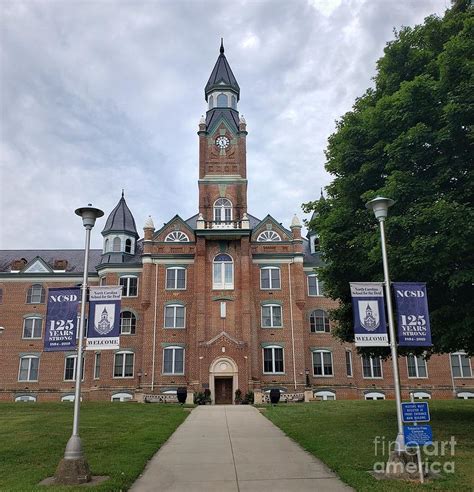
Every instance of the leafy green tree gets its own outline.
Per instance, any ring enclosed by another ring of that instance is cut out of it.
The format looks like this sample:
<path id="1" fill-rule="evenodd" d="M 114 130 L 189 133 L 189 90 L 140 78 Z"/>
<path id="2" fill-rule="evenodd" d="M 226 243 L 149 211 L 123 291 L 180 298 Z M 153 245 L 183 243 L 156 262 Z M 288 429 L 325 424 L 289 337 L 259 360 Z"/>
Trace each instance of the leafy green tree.
<path id="1" fill-rule="evenodd" d="M 318 232 L 325 266 L 319 270 L 329 296 L 340 301 L 340 306 L 331 313 L 337 323 L 336 335 L 346 341 L 353 341 L 352 310 L 350 300 L 349 281 L 383 281 L 378 225 L 372 213 L 365 209 L 364 203 L 378 195 L 396 199 L 386 223 L 390 272 L 392 281 L 423 281 L 427 283 L 434 352 L 446 352 L 462 349 L 474 354 L 474 230 L 472 157 L 474 100 L 473 95 L 474 14 L 469 1 L 456 1 L 442 18 L 430 15 L 421 26 L 402 28 L 386 46 L 383 57 L 378 61 L 374 88 L 367 91 L 342 118 L 328 141 L 326 169 L 334 176 L 325 199 L 303 204 L 305 212 L 314 211 L 309 227 Z"/>

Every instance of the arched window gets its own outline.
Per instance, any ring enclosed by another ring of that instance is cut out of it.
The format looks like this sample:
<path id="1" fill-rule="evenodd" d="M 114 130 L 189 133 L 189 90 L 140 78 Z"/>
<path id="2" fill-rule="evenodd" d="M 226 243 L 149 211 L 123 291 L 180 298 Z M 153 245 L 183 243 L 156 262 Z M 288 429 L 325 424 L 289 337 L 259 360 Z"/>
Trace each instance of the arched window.
<path id="1" fill-rule="evenodd" d="M 37 400 L 36 396 L 30 395 L 23 395 L 15 398 L 15 402 L 28 402 L 32 403 L 37 401 Z"/>
<path id="2" fill-rule="evenodd" d="M 132 251 L 132 243 L 131 239 L 126 239 L 125 244 L 125 253 L 131 253 Z"/>
<path id="3" fill-rule="evenodd" d="M 319 280 L 318 276 L 316 274 L 312 274 L 307 276 L 308 290 L 308 295 L 311 296 L 323 296 L 324 294 L 323 287 L 323 282 Z"/>
<path id="4" fill-rule="evenodd" d="M 184 374 L 184 356 L 185 348 L 178 346 L 170 346 L 163 349 L 163 374 Z"/>
<path id="5" fill-rule="evenodd" d="M 275 374 L 284 373 L 284 354 L 283 347 L 276 345 L 271 345 L 263 348 L 263 372 L 266 373 Z"/>
<path id="6" fill-rule="evenodd" d="M 166 236 L 165 241 L 166 242 L 189 242 L 189 240 L 188 236 L 184 233 L 180 231 L 173 231 Z"/>
<path id="7" fill-rule="evenodd" d="M 214 222 L 228 222 L 232 221 L 232 204 L 229 199 L 223 198 L 219 198 L 214 204 Z"/>
<path id="8" fill-rule="evenodd" d="M 114 359 L 114 378 L 126 378 L 133 377 L 134 369 L 134 353 L 130 351 L 122 351 L 116 353 Z"/>
<path id="9" fill-rule="evenodd" d="M 473 392 L 463 391 L 465 392 L 461 392 L 457 393 L 457 398 L 460 399 L 474 399 L 474 392 Z"/>
<path id="10" fill-rule="evenodd" d="M 28 289 L 27 298 L 27 303 L 32 304 L 37 304 L 44 303 L 45 301 L 45 291 L 41 284 L 34 284 Z"/>
<path id="11" fill-rule="evenodd" d="M 281 238 L 279 234 L 274 231 L 270 230 L 268 230 L 259 234 L 258 238 L 257 236 L 257 241 L 260 242 L 270 242 L 281 241 Z"/>
<path id="12" fill-rule="evenodd" d="M 228 98 L 226 94 L 219 94 L 217 97 L 217 107 L 228 107 Z"/>
<path id="13" fill-rule="evenodd" d="M 325 333 L 323 332 L 329 333 L 330 331 L 329 318 L 325 310 L 317 309 L 312 312 L 310 316 L 310 332 L 313 333 Z"/>
<path id="14" fill-rule="evenodd" d="M 282 327 L 282 306 L 275 304 L 266 304 L 261 307 L 261 324 L 262 328 L 277 328 Z"/>
<path id="15" fill-rule="evenodd" d="M 164 328 L 185 328 L 185 324 L 186 316 L 185 306 L 181 304 L 171 304 L 166 306 L 165 305 L 164 322 Z"/>
<path id="16" fill-rule="evenodd" d="M 385 400 L 385 396 L 383 393 L 377 392 L 370 392 L 365 394 L 365 400 Z"/>
<path id="17" fill-rule="evenodd" d="M 237 100 L 235 96 L 233 94 L 231 97 L 231 104 L 233 109 L 237 109 Z"/>
<path id="18" fill-rule="evenodd" d="M 422 391 L 418 391 L 413 393 L 414 399 L 424 400 L 427 399 L 431 399 L 431 394 Z"/>
<path id="19" fill-rule="evenodd" d="M 120 252 L 121 250 L 121 240 L 119 237 L 115 237 L 113 240 L 113 252 Z"/>
<path id="20" fill-rule="evenodd" d="M 65 395 L 61 397 L 61 402 L 74 402 L 75 398 L 75 395 L 73 394 L 68 394 L 70 395 Z M 80 400 L 82 403 L 82 397 L 81 395 Z"/>
<path id="21" fill-rule="evenodd" d="M 30 339 L 40 339 L 42 335 L 42 320 L 41 316 L 35 315 L 24 318 L 23 329 L 23 338 Z"/>
<path id="22" fill-rule="evenodd" d="M 38 381 L 39 363 L 39 356 L 29 355 L 20 358 L 18 381 Z"/>
<path id="23" fill-rule="evenodd" d="M 212 109 L 214 105 L 214 99 L 212 95 L 209 98 L 209 109 Z"/>
<path id="24" fill-rule="evenodd" d="M 332 353 L 328 350 L 314 350 L 312 356 L 313 354 L 313 375 L 316 377 L 334 376 L 333 367 Z"/>
<path id="25" fill-rule="evenodd" d="M 279 289 L 281 288 L 280 275 L 280 267 L 273 267 L 262 267 L 260 271 L 260 288 L 264 290 L 268 290 Z"/>
<path id="26" fill-rule="evenodd" d="M 109 250 L 109 239 L 107 239 L 109 238 L 105 239 L 104 246 L 104 253 L 108 252 Z"/>
<path id="27" fill-rule="evenodd" d="M 186 268 L 182 267 L 170 267 L 166 269 L 166 289 L 177 290 L 182 290 L 186 289 Z"/>
<path id="28" fill-rule="evenodd" d="M 128 335 L 135 334 L 136 328 L 136 324 L 137 320 L 135 314 L 130 311 L 123 311 L 120 315 L 120 333 L 123 335 Z"/>
<path id="29" fill-rule="evenodd" d="M 213 265 L 213 289 L 234 289 L 234 267 L 232 258 L 227 254 L 223 254 L 221 253 L 214 258 Z"/>
<path id="30" fill-rule="evenodd" d="M 133 399 L 133 395 L 129 393 L 114 393 L 116 394 L 112 395 L 111 400 L 113 402 L 125 402 L 130 401 Z"/>

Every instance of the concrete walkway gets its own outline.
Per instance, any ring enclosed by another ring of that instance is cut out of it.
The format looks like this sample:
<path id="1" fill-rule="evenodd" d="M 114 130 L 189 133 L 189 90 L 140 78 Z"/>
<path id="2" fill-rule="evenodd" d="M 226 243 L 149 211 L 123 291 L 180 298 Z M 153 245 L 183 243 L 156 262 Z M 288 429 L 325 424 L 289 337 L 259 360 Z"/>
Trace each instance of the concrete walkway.
<path id="1" fill-rule="evenodd" d="M 194 409 L 185 421 L 150 461 L 141 476 L 130 489 L 134 492 L 161 491 L 214 491 L 218 492 L 237 491 L 273 491 L 345 491 L 352 490 L 338 479 L 336 475 L 318 460 L 305 451 L 251 406 L 235 406 L 200 406 Z"/>

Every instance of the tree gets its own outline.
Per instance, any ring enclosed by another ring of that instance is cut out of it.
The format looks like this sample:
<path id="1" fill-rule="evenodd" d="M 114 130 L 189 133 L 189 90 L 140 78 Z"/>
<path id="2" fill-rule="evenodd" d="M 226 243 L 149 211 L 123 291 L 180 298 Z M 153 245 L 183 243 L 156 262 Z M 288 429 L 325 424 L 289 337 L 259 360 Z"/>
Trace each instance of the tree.
<path id="1" fill-rule="evenodd" d="M 374 88 L 368 90 L 340 120 L 328 141 L 326 168 L 335 178 L 326 190 L 326 199 L 303 204 L 303 210 L 314 211 L 309 227 L 319 233 L 321 252 L 326 265 L 319 270 L 329 296 L 341 303 L 330 315 L 337 323 L 336 335 L 344 341 L 353 341 L 352 309 L 350 300 L 349 281 L 383 281 L 378 226 L 372 213 L 365 209 L 364 203 L 378 195 L 394 198 L 397 202 L 390 210 L 386 224 L 391 281 L 427 281 L 434 352 L 447 352 L 462 349 L 474 354 L 474 233 L 472 150 L 473 139 L 474 89 L 473 79 L 474 27 L 473 8 L 467 0 L 456 2 L 443 18 L 429 16 L 421 26 L 402 28 L 386 46 L 383 57 L 378 61 Z"/>

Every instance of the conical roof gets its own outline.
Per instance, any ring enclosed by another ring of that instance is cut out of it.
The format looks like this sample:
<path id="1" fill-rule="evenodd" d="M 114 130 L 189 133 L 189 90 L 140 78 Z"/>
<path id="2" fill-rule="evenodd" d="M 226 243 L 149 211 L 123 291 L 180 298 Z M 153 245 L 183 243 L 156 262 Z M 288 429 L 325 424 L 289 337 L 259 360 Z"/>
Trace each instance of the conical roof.
<path id="1" fill-rule="evenodd" d="M 239 100 L 240 94 L 240 88 L 224 54 L 223 40 L 221 40 L 220 54 L 212 71 L 209 79 L 205 87 L 205 98 L 207 102 L 209 93 L 217 89 L 229 89 L 235 92 L 237 96 L 237 100 Z"/>
<path id="2" fill-rule="evenodd" d="M 134 218 L 126 203 L 123 192 L 121 198 L 116 206 L 110 214 L 107 220 L 102 233 L 105 237 L 106 233 L 115 232 L 127 233 L 133 235 L 137 238 L 140 236 L 138 235 Z"/>

